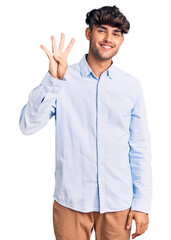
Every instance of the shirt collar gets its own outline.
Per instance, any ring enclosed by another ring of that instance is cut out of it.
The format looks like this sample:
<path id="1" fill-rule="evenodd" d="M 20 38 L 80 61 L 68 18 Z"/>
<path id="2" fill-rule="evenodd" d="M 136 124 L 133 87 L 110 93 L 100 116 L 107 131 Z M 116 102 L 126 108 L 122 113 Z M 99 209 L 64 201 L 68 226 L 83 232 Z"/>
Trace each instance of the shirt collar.
<path id="1" fill-rule="evenodd" d="M 79 64 L 82 77 L 86 77 L 90 75 L 93 75 L 97 80 L 97 78 L 88 64 L 87 60 L 86 59 L 88 55 L 89 54 L 84 54 L 84 55 L 80 61 Z M 111 80 L 112 78 L 112 69 L 114 66 L 113 60 L 112 63 L 110 67 L 106 70 L 105 71 L 107 75 Z"/>

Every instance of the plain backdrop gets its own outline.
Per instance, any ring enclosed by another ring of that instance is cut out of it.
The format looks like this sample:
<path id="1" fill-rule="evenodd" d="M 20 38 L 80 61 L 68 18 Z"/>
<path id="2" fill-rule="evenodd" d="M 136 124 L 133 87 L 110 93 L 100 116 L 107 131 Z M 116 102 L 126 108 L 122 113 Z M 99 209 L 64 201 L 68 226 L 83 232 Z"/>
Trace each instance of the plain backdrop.
<path id="1" fill-rule="evenodd" d="M 61 32 L 65 33 L 66 38 L 64 50 L 73 36 L 76 40 L 68 59 L 68 64 L 77 63 L 88 50 L 89 44 L 85 37 L 85 30 L 87 26 L 85 23 L 86 13 L 92 9 L 107 5 L 111 6 L 116 5 L 127 18 L 131 25 L 129 33 L 125 35 L 125 39 L 117 55 L 112 58 L 116 66 L 138 78 L 143 86 L 151 138 L 153 178 L 153 195 L 149 226 L 147 231 L 136 239 L 147 240 L 168 239 L 170 232 L 171 197 L 170 193 L 171 173 L 171 113 L 171 89 L 170 58 L 171 50 L 170 45 L 171 41 L 170 30 L 171 19 L 170 14 L 169 1 L 152 1 L 123 0 L 109 1 L 105 0 L 69 1 L 63 0 L 33 1 L 9 0 L 0 4 L 0 21 L 1 25 L 0 50 L 1 85 L 0 98 L 0 135 L 1 139 L 0 147 L 0 239 L 5 240 L 15 239 L 20 240 L 55 240 L 53 229 L 52 215 L 53 193 L 55 185 L 55 121 L 53 117 L 42 130 L 33 135 L 26 136 L 22 134 L 19 128 L 19 120 L 21 108 L 27 103 L 30 91 L 39 84 L 48 70 L 49 61 L 46 55 L 40 47 L 41 43 L 51 50 L 51 35 L 55 35 L 58 46 Z M 132 234 L 135 232 L 135 225 L 133 220 Z M 96 238 L 93 230 L 91 240 Z"/>

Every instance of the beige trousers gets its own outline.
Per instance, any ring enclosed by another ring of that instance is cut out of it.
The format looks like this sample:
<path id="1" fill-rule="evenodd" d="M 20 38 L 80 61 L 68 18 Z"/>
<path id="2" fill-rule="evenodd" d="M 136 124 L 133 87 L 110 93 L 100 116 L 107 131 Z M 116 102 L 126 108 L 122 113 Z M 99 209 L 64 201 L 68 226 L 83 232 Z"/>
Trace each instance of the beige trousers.
<path id="1" fill-rule="evenodd" d="M 122 211 L 114 212 L 109 212 L 101 214 L 98 212 L 92 212 L 84 213 L 67 208 L 61 205 L 56 201 L 54 199 L 53 208 L 53 220 L 54 232 L 57 240 L 91 240 L 91 234 L 94 227 L 96 238 L 96 240 L 130 240 L 131 228 L 128 231 L 126 228 L 126 224 L 129 211 L 130 213 L 130 208 Z"/>

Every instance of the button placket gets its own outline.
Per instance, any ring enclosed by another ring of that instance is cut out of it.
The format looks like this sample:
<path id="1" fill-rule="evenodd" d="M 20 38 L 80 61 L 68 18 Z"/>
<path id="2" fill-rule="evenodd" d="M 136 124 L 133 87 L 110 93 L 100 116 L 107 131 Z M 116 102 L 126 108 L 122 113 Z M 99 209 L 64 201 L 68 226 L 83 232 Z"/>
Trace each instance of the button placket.
<path id="1" fill-rule="evenodd" d="M 104 187 L 104 183 L 103 170 L 102 163 L 104 160 L 105 155 L 104 132 L 103 126 L 104 118 L 104 111 L 102 107 L 102 103 L 104 100 L 104 86 L 103 86 L 105 79 L 104 80 L 102 76 L 100 80 L 99 79 L 97 90 L 98 90 L 97 105 L 97 142 L 98 160 L 98 177 L 99 189 L 99 193 L 100 209 L 103 210 L 105 209 L 105 200 Z"/>

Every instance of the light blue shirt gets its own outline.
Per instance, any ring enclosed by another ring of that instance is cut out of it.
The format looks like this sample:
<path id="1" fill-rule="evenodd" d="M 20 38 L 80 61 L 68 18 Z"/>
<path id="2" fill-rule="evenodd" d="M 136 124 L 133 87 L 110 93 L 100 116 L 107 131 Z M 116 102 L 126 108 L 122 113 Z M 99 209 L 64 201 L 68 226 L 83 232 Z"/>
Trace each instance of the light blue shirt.
<path id="1" fill-rule="evenodd" d="M 35 133 L 45 126 L 52 117 L 55 116 L 55 129 L 56 133 L 55 144 L 56 151 L 55 186 L 53 198 L 60 204 L 71 209 L 83 212 L 99 211 L 100 213 L 120 211 L 130 208 L 132 210 L 150 213 L 152 190 L 152 179 L 151 158 L 150 135 L 148 128 L 146 109 L 143 94 L 142 85 L 138 79 L 115 66 L 112 61 L 112 65 L 97 78 L 86 61 L 87 53 L 82 58 L 80 62 L 68 66 L 65 76 L 62 80 L 53 78 L 48 71 L 41 83 L 30 92 L 27 104 L 22 108 L 19 122 L 19 126 L 23 134 L 28 135 Z"/>

